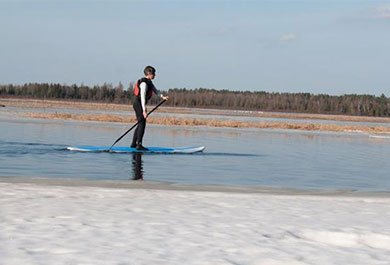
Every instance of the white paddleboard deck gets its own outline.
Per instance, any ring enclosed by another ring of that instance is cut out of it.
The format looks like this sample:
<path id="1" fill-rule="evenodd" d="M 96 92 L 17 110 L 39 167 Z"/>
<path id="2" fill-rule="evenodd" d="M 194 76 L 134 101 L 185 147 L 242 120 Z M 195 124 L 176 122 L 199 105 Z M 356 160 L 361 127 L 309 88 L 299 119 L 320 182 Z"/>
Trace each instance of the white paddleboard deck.
<path id="1" fill-rule="evenodd" d="M 103 152 L 126 153 L 134 153 L 138 152 L 147 153 L 180 153 L 187 154 L 201 152 L 206 148 L 204 146 L 184 147 L 177 147 L 173 148 L 167 147 L 148 147 L 147 146 L 148 150 L 136 150 L 136 148 L 128 147 L 112 147 L 109 151 L 109 147 L 84 146 L 76 146 L 72 147 L 67 147 L 67 149 L 71 151 L 90 152 Z"/>

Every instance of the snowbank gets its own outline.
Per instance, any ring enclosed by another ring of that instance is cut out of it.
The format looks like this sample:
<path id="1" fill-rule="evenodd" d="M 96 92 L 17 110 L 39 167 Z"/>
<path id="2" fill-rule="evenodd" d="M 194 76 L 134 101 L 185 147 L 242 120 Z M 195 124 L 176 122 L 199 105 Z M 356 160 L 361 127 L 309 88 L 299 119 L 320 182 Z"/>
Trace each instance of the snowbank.
<path id="1" fill-rule="evenodd" d="M 28 184 L 0 183 L 0 264 L 188 264 L 383 264 L 388 264 L 390 256 L 390 198 L 280 195 L 139 189 L 117 189 L 93 187 L 64 187 Z"/>

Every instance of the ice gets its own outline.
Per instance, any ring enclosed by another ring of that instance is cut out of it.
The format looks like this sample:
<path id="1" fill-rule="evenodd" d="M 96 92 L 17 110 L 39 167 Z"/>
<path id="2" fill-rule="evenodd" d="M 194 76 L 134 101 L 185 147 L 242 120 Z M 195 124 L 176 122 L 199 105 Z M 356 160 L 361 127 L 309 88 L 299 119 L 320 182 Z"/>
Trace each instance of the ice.
<path id="1" fill-rule="evenodd" d="M 300 264 L 390 264 L 390 198 L 326 196 L 282 195 L 254 193 L 246 193 L 136 189 L 122 189 L 91 187 L 68 187 L 13 183 L 0 183 L 0 264 L 198 264 Z"/>

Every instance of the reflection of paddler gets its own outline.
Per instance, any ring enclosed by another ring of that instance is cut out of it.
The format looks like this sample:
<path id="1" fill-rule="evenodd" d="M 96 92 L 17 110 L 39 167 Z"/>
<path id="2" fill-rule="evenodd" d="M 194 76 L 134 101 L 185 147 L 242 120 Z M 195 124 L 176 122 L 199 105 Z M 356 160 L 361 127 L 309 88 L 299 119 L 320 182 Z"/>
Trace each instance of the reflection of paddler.
<path id="1" fill-rule="evenodd" d="M 135 97 L 133 103 L 133 107 L 135 111 L 137 120 L 139 123 L 134 133 L 132 142 L 131 147 L 135 147 L 138 150 L 148 150 L 142 144 L 144 134 L 146 125 L 147 112 L 146 105 L 148 101 L 154 93 L 160 96 L 163 100 L 167 100 L 168 98 L 160 93 L 156 88 L 152 82 L 155 77 L 155 69 L 151 66 L 147 66 L 144 70 L 145 77 L 142 78 L 137 81 L 134 88 L 134 93 Z"/>
<path id="2" fill-rule="evenodd" d="M 137 152 L 132 154 L 132 164 L 133 180 L 143 180 L 143 167 L 142 154 L 141 152 Z"/>

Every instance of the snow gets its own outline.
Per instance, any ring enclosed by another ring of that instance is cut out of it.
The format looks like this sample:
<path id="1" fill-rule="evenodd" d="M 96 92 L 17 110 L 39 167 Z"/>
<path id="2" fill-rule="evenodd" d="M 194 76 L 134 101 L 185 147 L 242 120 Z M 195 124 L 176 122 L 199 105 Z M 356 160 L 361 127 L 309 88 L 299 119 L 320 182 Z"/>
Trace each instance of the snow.
<path id="1" fill-rule="evenodd" d="M 121 189 L 94 187 L 73 187 L 12 183 L 0 183 L 0 265 L 27 264 L 287 264 L 390 264 L 390 197 L 364 197 L 281 195 L 272 194 L 140 189 Z"/>

